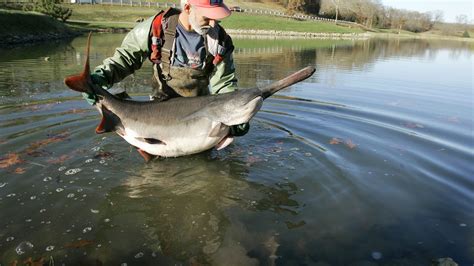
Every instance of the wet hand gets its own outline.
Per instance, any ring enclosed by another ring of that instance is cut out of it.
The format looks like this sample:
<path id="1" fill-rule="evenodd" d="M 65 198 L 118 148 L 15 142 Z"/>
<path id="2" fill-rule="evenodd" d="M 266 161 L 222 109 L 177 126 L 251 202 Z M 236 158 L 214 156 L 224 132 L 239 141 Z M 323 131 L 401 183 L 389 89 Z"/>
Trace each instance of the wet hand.
<path id="1" fill-rule="evenodd" d="M 243 124 L 235 125 L 230 127 L 230 135 L 233 136 L 242 136 L 248 133 L 250 126 L 248 122 Z"/>

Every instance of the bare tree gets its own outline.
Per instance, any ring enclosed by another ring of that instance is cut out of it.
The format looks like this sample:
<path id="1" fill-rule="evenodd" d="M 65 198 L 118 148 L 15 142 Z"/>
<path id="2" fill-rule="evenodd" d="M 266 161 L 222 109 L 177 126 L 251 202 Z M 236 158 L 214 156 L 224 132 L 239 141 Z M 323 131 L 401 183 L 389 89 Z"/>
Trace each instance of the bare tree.
<path id="1" fill-rule="evenodd" d="M 400 34 L 402 29 L 404 26 L 407 20 L 403 11 L 398 9 L 390 8 L 389 11 L 389 17 L 391 28 L 394 28 L 398 30 L 398 34 Z"/>
<path id="2" fill-rule="evenodd" d="M 390 28 L 397 29 L 400 34 L 402 29 L 415 32 L 421 32 L 431 30 L 435 22 L 441 22 L 443 18 L 443 12 L 439 10 L 426 13 L 384 7 L 380 0 L 321 0 L 321 4 L 320 15 L 330 18 L 334 18 L 336 22 L 340 20 L 353 21 L 363 25 L 369 28 L 375 27 L 382 28 Z"/>
<path id="3" fill-rule="evenodd" d="M 287 9 L 288 11 L 293 12 L 303 12 L 313 14 L 318 14 L 320 9 L 320 0 L 288 0 Z"/>
<path id="4" fill-rule="evenodd" d="M 331 0 L 331 1 L 333 4 L 335 8 L 335 23 L 337 24 L 339 12 L 340 0 Z"/>
<path id="5" fill-rule="evenodd" d="M 432 16 L 432 21 L 435 23 L 440 23 L 444 21 L 444 12 L 440 10 L 436 10 L 431 12 L 430 12 Z"/>
<path id="6" fill-rule="evenodd" d="M 456 18 L 455 18 L 457 23 L 461 25 L 466 25 L 468 23 L 468 19 L 467 15 L 463 14 L 456 16 Z"/>

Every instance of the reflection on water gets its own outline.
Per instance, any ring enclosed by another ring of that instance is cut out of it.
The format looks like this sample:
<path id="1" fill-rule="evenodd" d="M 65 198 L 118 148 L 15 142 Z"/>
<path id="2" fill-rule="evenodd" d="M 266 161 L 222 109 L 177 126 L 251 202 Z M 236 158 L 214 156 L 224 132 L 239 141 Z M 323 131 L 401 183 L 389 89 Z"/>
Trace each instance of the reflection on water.
<path id="1" fill-rule="evenodd" d="M 74 264 L 148 265 L 201 264 L 228 265 L 429 265 L 434 258 L 451 257 L 462 266 L 474 263 L 474 198 L 473 193 L 472 44 L 461 42 L 374 39 L 353 41 L 305 40 L 235 40 L 235 58 L 241 87 L 250 87 L 269 83 L 307 65 L 316 65 L 318 69 L 313 77 L 286 90 L 267 100 L 251 124 L 250 133 L 222 151 L 213 151 L 186 157 L 159 160 L 148 164 L 118 136 L 93 134 L 98 118 L 98 113 L 62 84 L 63 77 L 82 70 L 85 38 L 77 38 L 71 43 L 37 46 L 0 52 L 0 174 L 0 265 L 29 261 Z M 151 66 L 145 62 L 144 69 L 118 84 L 142 99 L 149 93 Z M 107 35 L 94 36 L 91 60 L 94 66 L 111 54 L 124 35 Z"/>

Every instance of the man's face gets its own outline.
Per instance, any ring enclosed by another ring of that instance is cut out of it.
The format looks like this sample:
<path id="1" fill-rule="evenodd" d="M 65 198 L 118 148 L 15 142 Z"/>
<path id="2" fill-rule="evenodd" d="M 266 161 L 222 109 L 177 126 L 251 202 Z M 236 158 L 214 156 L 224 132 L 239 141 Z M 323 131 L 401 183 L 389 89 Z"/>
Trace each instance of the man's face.
<path id="1" fill-rule="evenodd" d="M 190 7 L 189 22 L 191 26 L 194 31 L 201 35 L 204 35 L 208 31 L 210 27 L 214 25 L 215 21 L 199 14 L 199 10 L 192 6 Z"/>

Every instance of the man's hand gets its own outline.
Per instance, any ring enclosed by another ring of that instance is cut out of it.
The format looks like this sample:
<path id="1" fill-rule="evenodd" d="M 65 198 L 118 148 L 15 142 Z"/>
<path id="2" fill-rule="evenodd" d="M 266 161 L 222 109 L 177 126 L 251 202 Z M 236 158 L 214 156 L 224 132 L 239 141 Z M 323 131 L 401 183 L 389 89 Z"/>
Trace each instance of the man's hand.
<path id="1" fill-rule="evenodd" d="M 235 125 L 230 127 L 230 135 L 233 136 L 242 136 L 248 133 L 250 126 L 248 122 L 243 124 Z"/>
<path id="2" fill-rule="evenodd" d="M 95 105 L 96 101 L 97 103 L 97 98 L 95 94 L 86 93 L 82 93 L 82 97 L 91 105 Z"/>
<path id="3" fill-rule="evenodd" d="M 105 77 L 100 74 L 96 73 L 92 73 L 91 75 L 91 79 L 94 85 L 100 86 L 101 87 L 105 87 L 107 86 L 107 82 L 105 78 Z M 94 105 L 97 101 L 98 100 L 96 95 L 95 94 L 87 93 L 82 93 L 83 98 L 91 105 Z"/>

